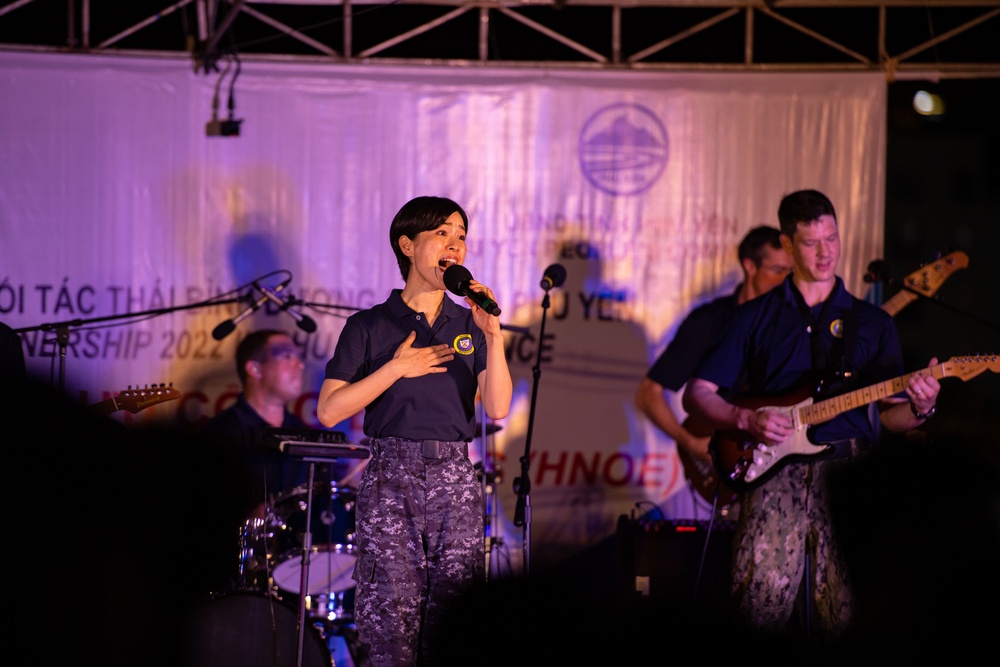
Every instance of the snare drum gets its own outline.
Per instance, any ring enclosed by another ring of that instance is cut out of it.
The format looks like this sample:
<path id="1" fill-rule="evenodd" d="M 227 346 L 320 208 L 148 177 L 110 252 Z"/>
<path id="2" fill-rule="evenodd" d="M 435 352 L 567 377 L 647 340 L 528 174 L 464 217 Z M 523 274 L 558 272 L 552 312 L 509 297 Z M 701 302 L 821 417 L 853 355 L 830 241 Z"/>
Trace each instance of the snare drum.
<path id="1" fill-rule="evenodd" d="M 333 483 L 315 483 L 309 513 L 311 545 L 308 563 L 307 595 L 337 593 L 353 588 L 353 568 L 357 557 L 354 545 L 356 491 L 347 487 L 340 487 Z M 278 518 L 280 529 L 276 532 L 277 544 L 275 562 L 272 572 L 273 583 L 281 590 L 298 595 L 301 589 L 301 577 L 305 542 L 306 508 L 309 486 L 304 484 L 274 499 L 273 512 Z"/>

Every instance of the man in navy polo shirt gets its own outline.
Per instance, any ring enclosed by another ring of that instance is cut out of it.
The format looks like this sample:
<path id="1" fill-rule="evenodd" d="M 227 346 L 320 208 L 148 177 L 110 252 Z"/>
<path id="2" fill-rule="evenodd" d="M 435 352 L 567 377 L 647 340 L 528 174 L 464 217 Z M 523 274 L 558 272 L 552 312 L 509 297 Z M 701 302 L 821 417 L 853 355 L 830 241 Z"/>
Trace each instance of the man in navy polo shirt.
<path id="1" fill-rule="evenodd" d="M 245 467 L 246 474 L 252 482 L 246 499 L 248 514 L 262 518 L 267 504 L 274 495 L 286 491 L 307 480 L 306 465 L 288 458 L 262 440 L 268 427 L 305 428 L 305 422 L 289 410 L 288 405 L 300 396 L 303 386 L 304 363 L 301 352 L 286 331 L 271 329 L 260 329 L 251 332 L 236 346 L 235 365 L 242 390 L 234 403 L 204 422 L 200 430 L 201 434 L 226 445 Z"/>
<path id="2" fill-rule="evenodd" d="M 688 384 L 682 401 L 686 410 L 716 429 L 743 432 L 749 439 L 776 449 L 805 435 L 792 420 L 792 409 L 754 408 L 734 397 L 724 398 L 717 391 L 732 386 L 745 371 L 749 392 L 771 395 L 765 406 L 791 406 L 794 401 L 779 401 L 780 394 L 792 396 L 824 379 L 824 397 L 837 395 L 902 375 L 902 351 L 890 314 L 849 294 L 835 273 L 840 255 L 839 227 L 834 208 L 828 197 L 814 190 L 801 190 L 783 197 L 778 211 L 782 244 L 795 261 L 793 273 L 781 286 L 737 308 L 711 351 Z M 821 639 L 837 639 L 849 625 L 854 600 L 842 553 L 832 531 L 823 475 L 839 461 L 818 455 L 803 462 L 787 459 L 742 495 L 732 587 L 741 616 L 757 629 L 783 634 L 797 624 L 807 630 L 814 615 Z M 901 394 L 878 403 L 881 426 L 896 433 L 914 429 L 933 414 L 940 384 L 927 373 L 913 373 Z M 814 427 L 812 442 L 834 444 L 834 459 L 849 459 L 874 445 L 877 433 L 865 405 L 845 411 Z M 810 593 L 801 614 L 795 616 L 799 588 Z"/>
<path id="3" fill-rule="evenodd" d="M 513 390 L 498 319 L 466 297 L 466 309 L 445 296 L 444 269 L 465 261 L 468 214 L 453 200 L 437 197 L 417 197 L 404 205 L 392 221 L 389 238 L 406 286 L 392 291 L 386 302 L 348 317 L 326 371 L 316 411 L 321 424 L 334 425 L 364 409 L 364 430 L 373 452 L 360 481 L 356 507 L 355 625 L 375 667 L 430 664 L 436 626 L 450 603 L 485 576 L 484 532 L 481 487 L 467 452 L 475 433 L 475 403 L 477 391 L 488 418 L 500 419 L 508 414 Z M 489 288 L 471 279 L 468 288 L 494 297 Z"/>

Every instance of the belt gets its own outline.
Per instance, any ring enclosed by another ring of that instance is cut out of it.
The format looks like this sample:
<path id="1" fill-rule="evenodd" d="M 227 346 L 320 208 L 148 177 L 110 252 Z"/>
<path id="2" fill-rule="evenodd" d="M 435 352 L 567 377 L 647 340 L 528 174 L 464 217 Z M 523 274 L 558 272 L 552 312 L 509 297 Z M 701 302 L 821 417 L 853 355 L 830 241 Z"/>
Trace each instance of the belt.
<path id="1" fill-rule="evenodd" d="M 419 456 L 430 459 L 442 459 L 458 455 L 468 458 L 468 443 L 463 441 L 421 440 L 417 441 L 394 437 L 372 439 L 370 443 L 373 453 L 382 454 L 394 454 L 398 456 Z"/>

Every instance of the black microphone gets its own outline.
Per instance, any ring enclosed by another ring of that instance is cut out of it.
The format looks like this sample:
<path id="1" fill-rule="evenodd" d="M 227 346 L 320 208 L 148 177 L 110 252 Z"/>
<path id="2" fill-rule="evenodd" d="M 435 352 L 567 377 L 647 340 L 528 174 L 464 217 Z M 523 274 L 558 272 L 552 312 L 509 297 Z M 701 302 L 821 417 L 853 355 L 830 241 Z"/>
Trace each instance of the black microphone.
<path id="1" fill-rule="evenodd" d="M 252 314 L 258 309 L 270 298 L 266 294 L 251 305 L 247 307 L 236 316 L 234 318 L 226 320 L 216 326 L 212 333 L 213 338 L 220 341 L 234 331 L 237 325 Z"/>
<path id="2" fill-rule="evenodd" d="M 496 302 L 483 293 L 469 289 L 468 284 L 473 278 L 468 269 L 458 264 L 453 264 L 444 271 L 443 279 L 446 286 L 452 293 L 461 296 L 467 296 L 480 307 L 495 316 L 499 316 L 501 311 Z"/>
<path id="3" fill-rule="evenodd" d="M 880 259 L 876 259 L 869 263 L 867 270 L 863 277 L 863 281 L 866 283 L 885 282 L 885 265 L 884 261 Z"/>
<path id="4" fill-rule="evenodd" d="M 278 295 L 281 286 L 273 291 L 266 287 L 255 283 L 255 287 L 265 295 L 265 298 L 270 300 L 279 305 L 279 310 L 286 312 L 295 319 L 299 328 L 308 333 L 314 333 L 317 329 L 316 322 L 310 317 L 296 311 L 291 308 L 293 304 L 293 297 L 287 300 Z"/>
<path id="5" fill-rule="evenodd" d="M 554 288 L 562 286 L 566 280 L 567 274 L 565 267 L 560 264 L 553 264 L 546 268 L 540 284 L 541 288 L 547 291 Z"/>

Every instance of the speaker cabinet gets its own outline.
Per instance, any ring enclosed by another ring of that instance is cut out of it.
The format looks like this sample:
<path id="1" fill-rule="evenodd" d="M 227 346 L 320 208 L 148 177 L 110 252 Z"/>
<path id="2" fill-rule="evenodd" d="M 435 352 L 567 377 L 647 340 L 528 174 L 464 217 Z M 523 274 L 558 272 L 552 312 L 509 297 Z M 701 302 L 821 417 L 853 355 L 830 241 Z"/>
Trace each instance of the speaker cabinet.
<path id="1" fill-rule="evenodd" d="M 695 608 L 707 610 L 730 610 L 730 573 L 735 525 L 731 522 L 717 522 L 711 527 L 705 521 L 634 520 L 623 514 L 619 519 L 616 534 L 619 601 L 626 607 L 639 610 L 652 607 Z"/>

